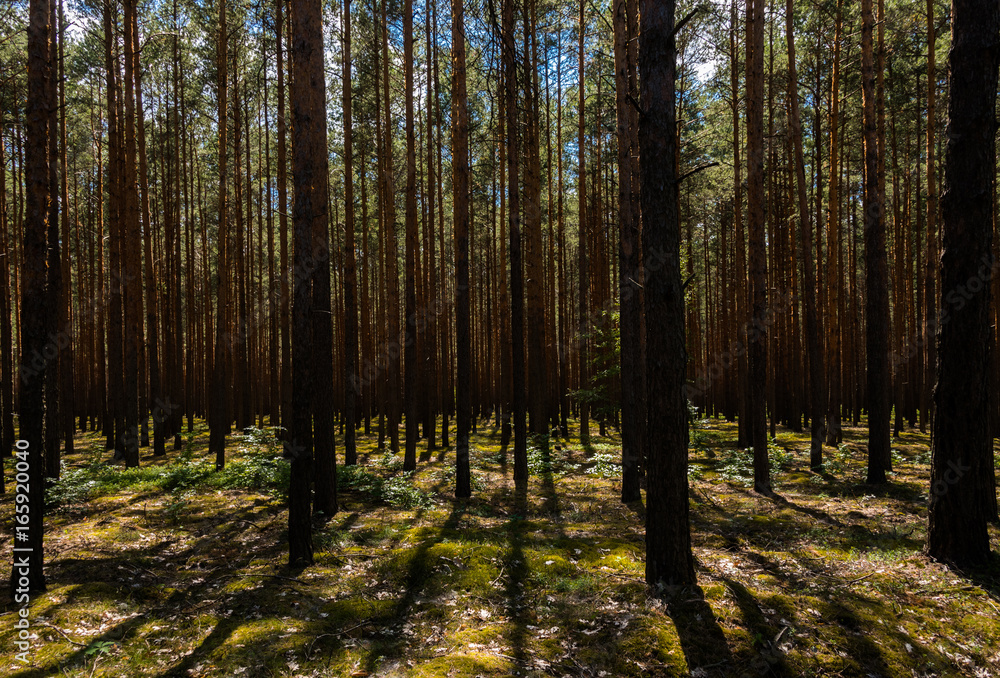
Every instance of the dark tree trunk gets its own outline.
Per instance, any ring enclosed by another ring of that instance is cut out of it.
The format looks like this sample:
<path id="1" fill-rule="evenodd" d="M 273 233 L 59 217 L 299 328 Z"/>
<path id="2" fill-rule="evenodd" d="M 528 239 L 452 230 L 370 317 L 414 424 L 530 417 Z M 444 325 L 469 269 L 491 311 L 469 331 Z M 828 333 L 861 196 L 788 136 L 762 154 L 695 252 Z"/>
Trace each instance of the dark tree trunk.
<path id="1" fill-rule="evenodd" d="M 125 467 L 137 467 L 139 463 L 139 353 L 143 335 L 141 312 L 142 285 L 140 263 L 141 259 L 139 243 L 139 211 L 137 187 L 134 78 L 137 56 L 135 48 L 136 41 L 134 33 L 137 29 L 136 0 L 124 0 L 124 54 L 125 62 L 123 86 L 125 109 L 124 123 L 125 155 L 123 164 L 125 181 L 123 237 L 123 274 L 125 334 L 125 390 L 124 394 L 125 414 Z"/>
<path id="2" fill-rule="evenodd" d="M 59 321 L 57 329 L 59 336 L 67 336 L 66 347 L 61 350 L 59 364 L 60 402 L 61 418 L 60 425 L 66 454 L 72 454 L 74 450 L 75 421 L 74 366 L 74 345 L 76 338 L 72 323 L 72 301 L 73 297 L 69 245 L 70 241 L 70 219 L 67 162 L 67 133 L 65 95 L 65 42 L 66 24 L 62 0 L 59 0 L 59 76 L 60 170 L 60 228 L 63 247 L 60 259 L 61 277 L 60 297 L 58 304 Z"/>
<path id="3" fill-rule="evenodd" d="M 416 470 L 416 446 L 419 435 L 418 425 L 421 377 L 422 369 L 418 359 L 420 348 L 418 340 L 416 289 L 419 248 L 416 195 L 416 158 L 413 98 L 413 15 L 412 0 L 405 0 L 403 14 L 405 103 L 406 166 L 405 215 L 405 311 L 404 368 L 405 436 L 404 470 Z"/>
<path id="4" fill-rule="evenodd" d="M 280 417 L 283 430 L 282 438 L 287 439 L 292 420 L 291 409 L 291 380 L 292 376 L 288 238 L 287 215 L 287 167 L 285 103 L 283 29 L 283 8 L 286 0 L 275 0 L 276 12 L 275 16 L 277 91 L 277 119 L 276 123 L 277 145 L 277 181 L 279 228 L 280 272 L 280 301 L 279 305 L 281 336 Z"/>
<path id="5" fill-rule="evenodd" d="M 586 29 L 584 0 L 580 0 L 579 9 L 578 82 L 580 83 L 578 105 L 578 218 L 579 226 L 578 249 L 579 284 L 578 295 L 579 318 L 578 375 L 578 389 L 583 390 L 590 388 L 588 376 L 589 367 L 588 336 L 591 330 L 589 314 L 589 277 L 587 243 L 587 184 L 585 130 L 585 54 L 584 50 Z M 581 442 L 589 442 L 589 406 L 586 400 L 582 398 L 578 400 Z"/>
<path id="6" fill-rule="evenodd" d="M 640 500 L 640 471 L 642 434 L 646 417 L 643 387 L 643 367 L 640 354 L 641 306 L 640 291 L 642 287 L 640 268 L 640 205 L 637 169 L 635 165 L 638 149 L 634 147 L 639 119 L 629 97 L 635 98 L 632 73 L 633 67 L 628 15 L 637 0 L 617 0 L 614 11 L 616 103 L 618 130 L 619 213 L 619 270 L 621 359 L 622 455 L 623 476 L 622 485 L 622 502 Z"/>
<path id="7" fill-rule="evenodd" d="M 453 51 L 452 110 L 453 210 L 456 285 L 455 289 L 456 321 L 455 343 L 457 362 L 456 389 L 456 498 L 471 498 L 471 477 L 469 453 L 469 435 L 471 424 L 471 392 L 472 364 L 470 332 L 469 250 L 468 162 L 468 125 L 464 12 L 463 0 L 452 0 L 452 29 Z"/>
<path id="8" fill-rule="evenodd" d="M 381 7 L 383 111 L 385 130 L 383 134 L 382 165 L 382 184 L 386 251 L 383 259 L 386 263 L 384 284 L 387 291 L 387 339 L 385 344 L 389 365 L 386 381 L 387 395 L 385 400 L 386 420 L 391 451 L 399 453 L 398 431 L 400 414 L 400 348 L 398 257 L 398 242 L 396 230 L 395 190 L 392 147 L 388 127 L 391 123 L 389 91 L 389 64 L 387 0 L 382 0 Z"/>
<path id="9" fill-rule="evenodd" d="M 218 192 L 218 228 L 217 291 L 218 297 L 212 383 L 212 400 L 209 411 L 210 419 L 210 451 L 215 453 L 217 470 L 223 469 L 225 464 L 225 439 L 229 431 L 230 419 L 229 357 L 230 345 L 228 328 L 229 302 L 228 239 L 228 201 L 227 126 L 228 62 L 228 40 L 226 14 L 226 0 L 220 0 L 218 10 L 219 33 L 217 38 L 218 138 L 219 187 Z"/>
<path id="10" fill-rule="evenodd" d="M 809 415 L 811 432 L 810 455 L 810 468 L 815 471 L 821 470 L 823 461 L 822 452 L 825 432 L 824 419 L 826 408 L 822 330 L 816 297 L 816 275 L 813 257 L 813 233 L 808 201 L 796 68 L 793 27 L 794 9 L 792 0 L 786 0 L 786 35 L 788 56 L 789 88 L 789 125 L 792 136 L 794 154 L 796 193 L 799 216 L 799 227 L 800 233 L 798 253 L 802 264 L 803 276 L 803 305 L 808 363 L 809 399 Z"/>
<path id="11" fill-rule="evenodd" d="M 686 365 L 684 292 L 680 274 L 680 234 L 675 163 L 662 160 L 675 158 L 677 135 L 674 102 L 675 61 L 674 0 L 644 0 L 640 3 L 639 76 L 643 114 L 639 116 L 639 140 L 644 258 L 656 257 L 662 266 L 650 268 L 645 287 L 648 424 L 649 447 L 646 516 L 646 581 L 650 586 L 695 584 L 695 576 L 690 533 L 687 468 L 688 416 L 684 393 Z"/>
<path id="12" fill-rule="evenodd" d="M 143 110 L 142 103 L 141 71 L 136 73 L 136 91 L 137 111 L 140 117 L 138 127 L 139 176 L 142 183 L 142 199 L 141 210 L 145 267 L 146 301 L 146 324 L 148 335 L 149 388 L 150 404 L 153 421 L 153 455 L 158 456 L 165 455 L 165 422 L 170 410 L 163 398 L 163 391 L 161 385 L 158 319 L 159 300 L 158 295 L 158 285 L 152 250 L 152 243 L 149 196 L 147 155 L 144 125 L 142 121 Z M 178 44 L 180 40 L 180 35 L 174 37 L 175 64 L 179 55 Z M 176 30 L 177 0 L 174 0 L 174 21 Z M 144 422 L 148 412 L 141 412 Z"/>
<path id="13" fill-rule="evenodd" d="M 503 4 L 505 95 L 508 173 L 508 209 L 510 262 L 511 371 L 512 402 L 514 437 L 514 482 L 524 488 L 527 483 L 528 475 L 526 444 L 525 354 L 524 347 L 524 305 L 521 239 L 519 182 L 520 150 L 518 130 L 517 79 L 516 69 L 517 57 L 514 36 L 514 0 L 505 0 Z"/>
<path id="14" fill-rule="evenodd" d="M 56 0 L 49 0 L 49 22 L 50 28 L 49 57 L 51 76 L 47 83 L 51 105 L 48 111 L 49 186 L 47 256 L 47 296 L 49 300 L 45 307 L 47 337 L 55 336 L 59 329 L 60 314 L 58 301 L 63 290 L 59 232 L 58 145 L 59 141 L 57 83 L 57 49 L 58 37 L 56 21 Z M 58 345 L 49 340 L 45 348 L 55 352 L 45 373 L 45 399 L 44 430 L 46 451 L 45 474 L 47 479 L 58 479 L 60 474 L 60 400 L 59 375 L 64 357 Z"/>
<path id="15" fill-rule="evenodd" d="M 934 389 L 933 454 L 926 551 L 929 556 L 962 567 L 986 563 L 990 554 L 983 475 L 993 473 L 991 436 L 988 427 L 988 360 L 990 297 L 989 285 L 991 249 L 993 235 L 992 182 L 995 169 L 995 105 L 1000 57 L 1000 6 L 989 0 L 953 0 L 952 45 L 949 57 L 950 87 L 942 217 L 944 251 L 941 259 L 942 291 L 939 301 L 942 316 L 937 333 L 937 383 Z"/>
<path id="16" fill-rule="evenodd" d="M 122 443 L 124 437 L 123 368 L 123 311 L 121 259 L 122 188 L 123 184 L 121 152 L 121 121 L 118 80 L 118 59 L 115 50 L 116 41 L 113 8 L 109 2 L 104 6 L 103 17 L 105 36 L 105 57 L 107 77 L 108 112 L 108 144 L 109 148 L 108 171 L 108 272 L 109 278 L 107 328 L 107 371 L 106 386 L 108 406 L 108 420 L 105 427 L 108 448 L 113 449 L 115 458 L 120 459 L 124 457 L 124 449 Z"/>
<path id="17" fill-rule="evenodd" d="M 344 30 L 343 75 L 344 153 L 345 177 L 345 236 L 344 309 L 345 359 L 344 363 L 345 381 L 345 465 L 356 464 L 356 422 L 357 406 L 360 393 L 357 367 L 358 363 L 357 275 L 356 262 L 353 157 L 352 83 L 351 74 L 351 0 L 344 0 L 343 16 Z"/>
<path id="18" fill-rule="evenodd" d="M 302 566 L 313 563 L 310 488 L 313 470 L 313 446 L 310 416 L 314 352 L 323 352 L 319 362 L 333 361 L 331 344 L 312 346 L 313 340 L 328 341 L 313 331 L 313 313 L 329 309 L 329 281 L 326 282 L 326 309 L 313 309 L 312 287 L 316 284 L 316 271 L 321 268 L 329 275 L 328 252 L 318 251 L 316 234 L 327 234 L 328 168 L 322 25 L 322 3 L 318 0 L 294 0 L 292 7 L 292 61 L 291 96 L 293 132 L 294 238 L 295 282 L 293 296 L 293 424 L 289 453 L 291 457 L 291 477 L 289 495 L 289 565 Z M 332 378 L 332 371 L 327 375 L 317 372 L 316 379 Z"/>
<path id="19" fill-rule="evenodd" d="M 866 303 L 865 308 L 867 376 L 868 424 L 869 429 L 867 482 L 881 484 L 886 482 L 886 471 L 891 470 L 890 424 L 891 406 L 889 358 L 888 353 L 889 311 L 884 207 L 879 189 L 879 156 L 873 47 L 874 17 L 872 0 L 862 0 L 862 74 L 864 147 L 864 231 L 866 278 Z"/>
<path id="20" fill-rule="evenodd" d="M 766 431 L 767 337 L 767 263 L 765 239 L 763 107 L 764 5 L 763 0 L 747 0 L 747 135 L 748 219 L 750 292 L 749 300 L 753 313 L 749 334 L 747 356 L 748 360 L 747 413 L 753 449 L 754 487 L 761 494 L 771 494 Z"/>
<path id="21" fill-rule="evenodd" d="M 2 376 L 0 383 L 0 401 L 2 405 L 0 412 L 0 460 L 11 456 L 15 438 L 13 415 L 15 409 L 13 379 L 13 336 L 11 318 L 12 295 L 10 277 L 14 270 L 12 249 L 10 245 L 6 197 L 8 193 L 4 190 L 0 190 L 0 258 L 4 264 L 0 268 L 0 372 Z M 0 186 L 6 186 L 6 171 L 2 135 L 0 135 Z"/>
<path id="22" fill-rule="evenodd" d="M 306 113 L 312 121 L 305 131 L 309 133 L 308 142 L 313 147 L 309 153 L 310 173 L 306 178 L 317 183 L 313 189 L 313 213 L 294 215 L 312 223 L 312 307 L 311 312 L 312 348 L 309 383 L 313 424 L 315 511 L 328 519 L 337 513 L 335 434 L 335 407 L 331 289 L 329 190 L 325 98 L 325 77 L 320 56 L 318 66 L 313 63 L 307 86 L 319 90 L 307 92 L 311 100 L 301 113 Z M 312 20 L 318 24 L 322 21 L 321 6 L 316 7 Z M 321 30 L 308 26 L 317 33 L 315 45 L 321 45 Z M 298 145 L 293 145 L 296 150 L 294 158 L 298 158 Z M 296 135 L 296 144 L 304 139 Z M 293 91 L 298 91 L 293 77 Z"/>
<path id="23" fill-rule="evenodd" d="M 548 400 L 544 292 L 543 252 L 542 248 L 541 175 L 537 106 L 539 89 L 537 79 L 537 50 L 531 50 L 535 33 L 532 19 L 534 2 L 524 2 L 524 15 L 523 25 L 525 61 L 528 65 L 524 87 L 526 118 L 525 130 L 524 197 L 523 205 L 525 256 L 525 314 L 527 349 L 526 374 L 530 432 L 534 434 L 548 434 L 547 408 Z"/>
<path id="24" fill-rule="evenodd" d="M 55 108 L 50 85 L 52 78 L 49 46 L 52 35 L 48 0 L 30 0 L 29 7 L 27 37 L 27 81 L 25 167 L 26 211 L 24 220 L 23 255 L 21 290 L 21 365 L 30 367 L 21 371 L 20 412 L 20 438 L 27 443 L 27 451 L 17 456 L 18 462 L 27 465 L 28 484 L 26 524 L 18 520 L 15 528 L 18 536 L 27 531 L 27 539 L 16 538 L 13 544 L 14 564 L 10 578 L 11 596 L 18 602 L 23 602 L 22 593 L 46 591 L 43 563 L 44 462 L 43 433 L 44 406 L 43 385 L 47 369 L 42 352 L 45 347 L 45 308 L 50 301 L 46 295 L 46 245 L 50 199 L 48 149 L 49 135 L 56 133 L 49 125 L 49 112 Z"/>

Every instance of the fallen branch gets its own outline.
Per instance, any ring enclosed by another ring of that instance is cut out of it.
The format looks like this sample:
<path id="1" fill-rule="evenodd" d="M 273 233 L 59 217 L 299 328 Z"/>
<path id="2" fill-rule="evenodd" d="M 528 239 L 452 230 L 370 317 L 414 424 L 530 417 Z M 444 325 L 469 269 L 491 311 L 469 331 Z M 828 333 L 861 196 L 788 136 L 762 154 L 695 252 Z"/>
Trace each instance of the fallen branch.
<path id="1" fill-rule="evenodd" d="M 53 625 L 43 622 L 35 622 L 37 625 L 49 628 L 55 630 L 64 637 L 67 641 L 76 646 L 86 648 L 84 647 L 88 647 L 88 644 L 82 643 L 75 641 L 71 638 L 61 629 Z"/>
<path id="2" fill-rule="evenodd" d="M 872 572 L 860 577 L 849 581 L 846 583 L 851 584 L 856 583 L 864 580 L 876 574 L 879 574 L 879 572 Z"/>

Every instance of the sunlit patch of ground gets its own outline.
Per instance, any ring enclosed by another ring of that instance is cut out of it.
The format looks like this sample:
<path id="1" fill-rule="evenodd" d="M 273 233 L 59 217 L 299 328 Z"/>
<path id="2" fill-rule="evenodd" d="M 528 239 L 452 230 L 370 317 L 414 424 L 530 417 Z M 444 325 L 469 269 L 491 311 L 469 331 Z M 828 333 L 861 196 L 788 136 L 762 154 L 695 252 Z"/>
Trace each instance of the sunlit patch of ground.
<path id="1" fill-rule="evenodd" d="M 216 474 L 202 421 L 162 460 L 144 454 L 139 471 L 112 466 L 97 434 L 80 435 L 53 496 L 59 502 L 45 522 L 48 592 L 31 601 L 32 644 L 27 667 L 15 660 L 15 609 L 9 601 L 0 609 L 0 671 L 15 676 L 634 676 L 1000 676 L 1000 574 L 991 572 L 956 574 L 922 557 L 929 462 L 926 436 L 908 431 L 894 445 L 894 471 L 888 489 L 864 485 L 864 429 L 847 428 L 842 448 L 825 448 L 827 471 L 818 475 L 808 471 L 808 436 L 780 429 L 771 449 L 776 501 L 752 493 L 747 453 L 735 450 L 736 425 L 702 420 L 692 432 L 691 483 L 692 524 L 700 587 L 651 597 L 644 584 L 644 507 L 619 503 L 619 437 L 543 441 L 533 439 L 529 456 L 531 480 L 526 496 L 517 494 L 512 483 L 513 458 L 500 448 L 498 432 L 482 424 L 473 439 L 473 500 L 453 500 L 454 452 L 420 446 L 418 472 L 404 475 L 400 458 L 377 448 L 377 432 L 359 438 L 359 468 L 341 472 L 340 513 L 315 529 L 316 565 L 294 572 L 284 566 L 287 516 L 282 489 L 287 472 L 274 441 L 259 433 L 231 438 L 228 470 Z M 0 501 L 0 517 L 9 526 L 13 507 L 10 492 Z M 0 558 L 10 563 L 11 543 L 3 542 Z"/>

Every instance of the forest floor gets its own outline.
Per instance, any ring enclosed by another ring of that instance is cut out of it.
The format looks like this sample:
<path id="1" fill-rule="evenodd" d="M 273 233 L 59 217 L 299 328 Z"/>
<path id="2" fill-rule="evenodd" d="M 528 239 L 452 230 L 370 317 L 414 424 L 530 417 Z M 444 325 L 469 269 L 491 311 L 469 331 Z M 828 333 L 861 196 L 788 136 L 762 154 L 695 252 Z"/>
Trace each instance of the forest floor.
<path id="1" fill-rule="evenodd" d="M 531 482 L 526 496 L 514 493 L 512 466 L 492 428 L 473 437 L 473 499 L 453 500 L 453 453 L 421 447 L 417 473 L 402 473 L 400 458 L 377 449 L 375 437 L 359 438 L 359 467 L 339 469 L 341 511 L 315 530 L 316 565 L 297 572 L 287 569 L 285 487 L 288 471 L 272 438 L 260 430 L 232 437 L 227 470 L 215 473 L 203 422 L 184 435 L 183 449 L 156 460 L 144 451 L 139 470 L 111 464 L 96 434 L 80 435 L 50 498 L 46 528 L 47 592 L 31 600 L 29 665 L 15 660 L 15 609 L 8 599 L 0 609 L 0 673 L 15 676 L 226 676 L 455 676 L 696 676 L 1000 676 L 1000 570 L 959 575 L 921 556 L 925 530 L 929 460 L 926 436 L 909 431 L 893 443 L 895 472 L 887 489 L 864 485 L 864 428 L 848 428 L 841 448 L 826 448 L 826 473 L 808 471 L 808 436 L 779 429 L 771 451 L 776 500 L 752 492 L 749 459 L 735 450 L 735 426 L 714 420 L 699 422 L 692 434 L 691 483 L 692 528 L 699 586 L 651 599 L 644 584 L 643 505 L 619 503 L 620 448 L 616 437 L 534 443 L 530 453 Z M 12 525 L 11 484 L 0 504 L 2 525 Z M 10 563 L 11 541 L 3 539 L 0 562 Z M 995 552 L 1000 532 L 990 527 Z"/>

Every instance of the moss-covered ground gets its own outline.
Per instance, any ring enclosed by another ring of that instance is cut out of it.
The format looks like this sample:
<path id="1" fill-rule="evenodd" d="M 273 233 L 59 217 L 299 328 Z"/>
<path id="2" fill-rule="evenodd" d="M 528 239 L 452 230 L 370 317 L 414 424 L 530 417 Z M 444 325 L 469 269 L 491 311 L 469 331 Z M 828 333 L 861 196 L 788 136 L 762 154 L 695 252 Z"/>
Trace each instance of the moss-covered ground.
<path id="1" fill-rule="evenodd" d="M 15 659 L 15 608 L 8 599 L 0 609 L 0 674 L 15 676 L 217 676 L 251 678 L 261 676 L 589 676 L 615 678 L 629 676 L 1000 676 L 1000 570 L 956 573 L 923 557 L 929 461 L 926 436 L 909 431 L 894 442 L 894 472 L 887 488 L 864 485 L 864 429 L 847 428 L 841 448 L 828 448 L 825 473 L 809 472 L 807 435 L 780 430 L 771 448 L 776 500 L 752 493 L 747 455 L 737 451 L 735 425 L 702 420 L 692 433 L 690 476 L 693 538 L 700 586 L 651 597 L 643 581 L 644 506 L 619 502 L 619 438 L 533 440 L 530 460 L 531 480 L 526 495 L 514 492 L 512 459 L 500 449 L 498 432 L 482 425 L 472 441 L 474 498 L 454 501 L 454 452 L 420 446 L 420 466 L 413 476 L 402 473 L 400 459 L 377 448 L 377 436 L 360 436 L 358 468 L 341 472 L 340 513 L 315 525 L 316 565 L 292 572 L 284 563 L 287 515 L 282 490 L 287 470 L 273 441 L 259 431 L 231 437 L 228 470 L 217 474 L 207 452 L 207 431 L 200 421 L 164 459 L 144 455 L 137 471 L 112 464 L 97 434 L 81 434 L 54 489 L 46 522 L 47 591 L 30 601 L 31 640 L 27 666 Z M 11 485 L 0 503 L 2 524 L 12 525 Z M 0 561 L 10 563 L 11 542 L 3 540 Z M 998 529 L 990 527 L 994 551 L 1000 550 Z"/>

